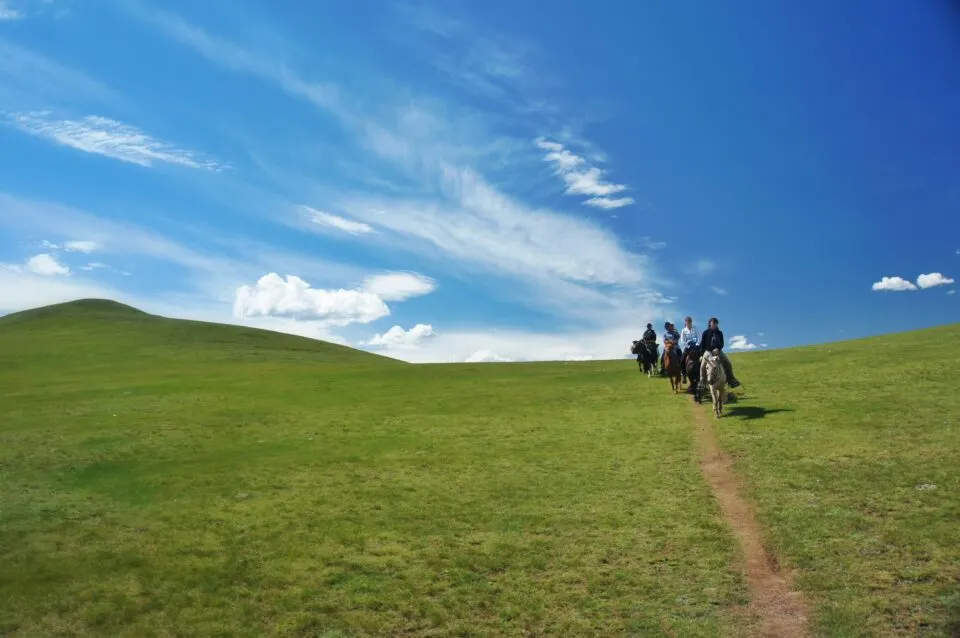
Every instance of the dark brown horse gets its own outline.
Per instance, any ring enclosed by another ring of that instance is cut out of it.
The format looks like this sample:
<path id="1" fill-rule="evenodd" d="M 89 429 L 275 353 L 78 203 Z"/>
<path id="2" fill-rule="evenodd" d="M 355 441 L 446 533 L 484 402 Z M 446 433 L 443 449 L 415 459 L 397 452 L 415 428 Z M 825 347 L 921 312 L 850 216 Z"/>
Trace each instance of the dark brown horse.
<path id="1" fill-rule="evenodd" d="M 676 347 L 676 342 L 669 340 L 665 342 L 663 359 L 664 358 L 665 371 L 670 379 L 672 389 L 675 394 L 679 394 L 682 384 L 681 376 L 682 372 L 679 353 Z"/>

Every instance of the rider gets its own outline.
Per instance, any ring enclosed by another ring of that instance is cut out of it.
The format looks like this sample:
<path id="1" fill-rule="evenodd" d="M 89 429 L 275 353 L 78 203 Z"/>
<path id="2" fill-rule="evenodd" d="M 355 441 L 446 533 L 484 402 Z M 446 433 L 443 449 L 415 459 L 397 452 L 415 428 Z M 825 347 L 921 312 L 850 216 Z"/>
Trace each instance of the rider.
<path id="1" fill-rule="evenodd" d="M 660 359 L 661 363 L 661 369 L 665 368 L 664 358 L 666 355 L 666 342 L 669 340 L 674 342 L 676 348 L 679 348 L 681 344 L 680 334 L 676 330 L 673 324 L 669 321 L 664 324 L 665 331 L 662 336 L 664 344 L 664 352 Z"/>
<path id="2" fill-rule="evenodd" d="M 703 353 L 711 352 L 715 349 L 719 351 L 719 357 L 725 369 L 729 386 L 736 389 L 741 383 L 735 378 L 731 363 L 723 351 L 724 343 L 724 338 L 723 333 L 719 328 L 719 323 L 717 317 L 713 317 L 709 319 L 708 328 L 701 336 L 700 346 Z M 706 378 L 705 368 L 706 364 L 706 358 L 701 363 L 701 383 L 704 383 Z"/>
<path id="3" fill-rule="evenodd" d="M 698 346 L 700 336 L 698 331 L 694 325 L 691 316 L 685 317 L 685 325 L 680 334 L 680 338 L 683 349 L 681 359 L 681 367 L 684 379 L 686 378 L 686 360 L 688 355 L 692 349 Z"/>
<path id="4" fill-rule="evenodd" d="M 642 340 L 649 343 L 656 343 L 656 334 L 652 327 L 651 323 L 646 324 L 646 329 L 642 336 Z"/>

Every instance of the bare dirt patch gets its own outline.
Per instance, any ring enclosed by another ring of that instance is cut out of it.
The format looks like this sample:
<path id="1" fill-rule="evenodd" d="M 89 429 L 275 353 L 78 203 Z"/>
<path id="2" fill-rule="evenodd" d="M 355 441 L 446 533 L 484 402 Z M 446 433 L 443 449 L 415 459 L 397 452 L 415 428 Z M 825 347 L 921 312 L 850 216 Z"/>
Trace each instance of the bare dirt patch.
<path id="1" fill-rule="evenodd" d="M 693 405 L 696 427 L 701 469 L 719 503 L 724 520 L 731 528 L 741 547 L 744 563 L 741 567 L 745 572 L 750 592 L 749 614 L 757 620 L 753 631 L 758 635 L 781 638 L 805 637 L 810 635 L 808 627 L 808 607 L 798 592 L 794 590 L 788 573 L 782 571 L 776 558 L 765 547 L 760 529 L 751 506 L 741 495 L 731 458 L 721 451 L 715 428 L 703 410 Z"/>

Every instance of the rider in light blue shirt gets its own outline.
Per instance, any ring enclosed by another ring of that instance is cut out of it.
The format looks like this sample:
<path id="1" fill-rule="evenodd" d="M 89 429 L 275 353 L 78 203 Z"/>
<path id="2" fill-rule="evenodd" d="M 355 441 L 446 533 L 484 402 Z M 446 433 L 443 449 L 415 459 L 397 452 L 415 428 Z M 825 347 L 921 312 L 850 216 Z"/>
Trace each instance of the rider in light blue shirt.
<path id="1" fill-rule="evenodd" d="M 680 353 L 679 349 L 681 345 L 681 340 L 680 335 L 676 330 L 672 323 L 666 321 L 664 325 L 665 330 L 662 336 L 662 340 L 665 345 L 667 340 L 674 341 L 677 350 L 678 357 Z M 664 348 L 664 352 L 661 356 L 661 368 L 665 367 L 663 358 L 666 354 L 666 348 Z"/>

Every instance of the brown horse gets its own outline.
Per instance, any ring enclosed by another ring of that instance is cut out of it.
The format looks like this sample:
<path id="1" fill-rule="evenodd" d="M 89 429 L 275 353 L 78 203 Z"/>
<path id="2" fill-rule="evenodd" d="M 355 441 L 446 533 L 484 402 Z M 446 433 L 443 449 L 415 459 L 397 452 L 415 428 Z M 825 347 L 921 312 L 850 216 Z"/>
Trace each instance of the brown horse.
<path id="1" fill-rule="evenodd" d="M 676 350 L 676 344 L 671 340 L 665 341 L 664 352 L 664 361 L 665 369 L 670 380 L 672 389 L 675 394 L 679 394 L 682 386 L 681 376 L 682 372 L 678 354 Z"/>

